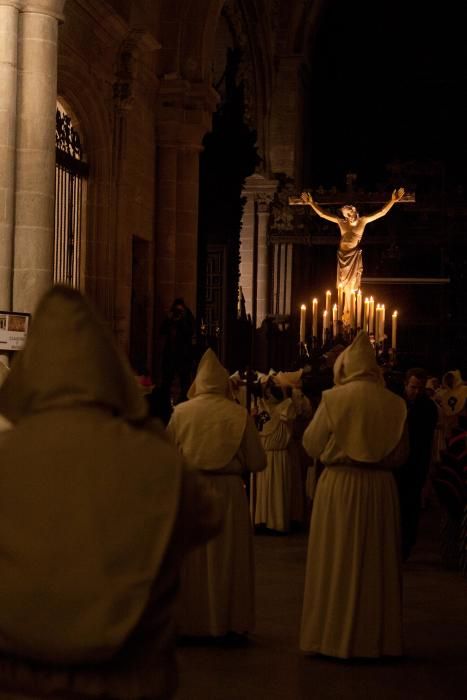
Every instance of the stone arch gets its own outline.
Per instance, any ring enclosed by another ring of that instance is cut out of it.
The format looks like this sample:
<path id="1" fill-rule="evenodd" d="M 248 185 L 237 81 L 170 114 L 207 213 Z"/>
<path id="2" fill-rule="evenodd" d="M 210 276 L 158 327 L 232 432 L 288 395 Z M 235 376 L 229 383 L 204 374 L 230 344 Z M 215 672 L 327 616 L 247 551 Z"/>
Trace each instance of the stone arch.
<path id="1" fill-rule="evenodd" d="M 174 3 L 170 0 L 164 0 L 160 11 L 161 27 L 160 39 L 162 44 L 160 69 L 161 75 L 171 75 L 194 82 L 200 82 L 209 81 L 210 73 L 210 63 L 217 24 L 224 0 L 182 0 L 178 5 L 178 13 L 174 17 Z"/>

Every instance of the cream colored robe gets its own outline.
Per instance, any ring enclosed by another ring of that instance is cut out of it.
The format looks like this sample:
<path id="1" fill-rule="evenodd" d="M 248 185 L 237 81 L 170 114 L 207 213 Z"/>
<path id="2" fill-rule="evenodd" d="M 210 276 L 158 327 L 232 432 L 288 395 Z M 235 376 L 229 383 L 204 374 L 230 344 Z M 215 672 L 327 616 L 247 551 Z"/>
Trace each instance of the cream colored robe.
<path id="1" fill-rule="evenodd" d="M 255 497 L 252 503 L 254 521 L 255 525 L 264 525 L 269 529 L 281 532 L 288 532 L 290 528 L 292 499 L 292 461 L 289 449 L 292 433 L 292 423 L 296 416 L 296 411 L 291 398 L 287 398 L 279 403 L 264 402 L 263 407 L 271 415 L 271 419 L 263 425 L 260 435 L 267 457 L 267 469 L 257 476 Z"/>
<path id="2" fill-rule="evenodd" d="M 302 650 L 341 658 L 362 657 L 399 656 L 402 652 L 401 557 L 398 494 L 391 469 L 402 464 L 407 456 L 408 444 L 405 426 L 406 410 L 404 401 L 384 388 L 367 335 L 360 333 L 355 341 L 336 361 L 335 372 L 336 387 L 323 393 L 323 399 L 303 438 L 304 447 L 310 456 L 321 460 L 326 467 L 318 481 L 310 526 L 300 644 Z"/>
<path id="3" fill-rule="evenodd" d="M 180 457 L 157 426 L 145 427 L 146 404 L 125 359 L 80 293 L 60 285 L 47 294 L 37 310 L 25 347 L 18 355 L 0 392 L 0 411 L 15 427 L 0 436 L 0 571 L 0 648 L 8 656 L 0 657 L 0 688 L 11 687 L 40 695 L 53 689 L 67 697 L 73 692 L 92 697 L 128 698 L 171 696 L 176 682 L 172 609 L 181 559 L 187 545 L 201 542 L 216 531 L 216 514 L 203 488 L 184 471 Z"/>
<path id="4" fill-rule="evenodd" d="M 217 537 L 188 555 L 183 565 L 178 619 L 180 634 L 192 636 L 222 636 L 229 632 L 246 633 L 254 629 L 254 568 L 252 532 L 245 486 L 242 475 L 263 470 L 266 465 L 266 458 L 254 424 L 245 409 L 226 397 L 229 379 L 226 371 L 219 362 L 212 350 L 208 350 L 201 360 L 193 386 L 188 393 L 190 400 L 176 405 L 167 429 L 169 435 L 192 468 L 198 470 L 209 487 L 223 498 L 223 530 Z"/>

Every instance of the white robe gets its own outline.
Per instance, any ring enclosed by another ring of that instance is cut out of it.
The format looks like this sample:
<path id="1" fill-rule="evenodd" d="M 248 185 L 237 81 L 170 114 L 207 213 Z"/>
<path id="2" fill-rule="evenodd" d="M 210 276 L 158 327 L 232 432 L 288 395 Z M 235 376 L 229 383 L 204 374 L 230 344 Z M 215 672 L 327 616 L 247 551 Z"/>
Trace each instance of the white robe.
<path id="1" fill-rule="evenodd" d="M 252 531 L 245 486 L 242 476 L 245 472 L 255 472 L 266 468 L 266 458 L 255 425 L 244 409 L 221 394 L 227 389 L 228 376 L 211 350 L 200 363 L 192 394 L 193 399 L 177 405 L 167 428 L 168 433 L 192 468 L 198 469 L 208 487 L 223 498 L 223 529 L 217 537 L 188 555 L 182 568 L 181 583 L 177 617 L 179 634 L 187 636 L 223 636 L 229 632 L 246 633 L 254 629 L 254 568 Z"/>
<path id="2" fill-rule="evenodd" d="M 292 463 L 289 448 L 291 437 L 291 424 L 296 414 L 292 400 L 288 398 L 274 406 L 270 403 L 266 405 L 266 409 L 270 412 L 271 420 L 265 423 L 260 434 L 267 457 L 267 466 L 265 471 L 257 475 L 256 480 L 255 497 L 252 503 L 255 525 L 263 524 L 269 529 L 281 532 L 288 532 L 290 528 L 291 515 Z"/>
<path id="3" fill-rule="evenodd" d="M 394 396 L 377 383 L 376 372 L 373 381 L 369 371 L 365 378 L 324 393 L 324 398 L 304 435 L 303 444 L 309 455 L 320 459 L 326 467 L 319 479 L 315 497 L 310 528 L 300 642 L 302 651 L 343 658 L 364 657 L 399 656 L 402 652 L 402 624 L 400 522 L 397 488 L 391 469 L 403 463 L 408 446 L 404 423 L 403 402 L 394 404 Z M 352 423 L 354 414 L 371 420 L 368 409 L 377 399 L 399 415 L 399 425 L 396 420 L 387 422 L 393 429 L 393 445 L 383 439 L 379 444 L 384 454 L 377 456 L 378 442 L 371 440 L 365 444 L 363 433 L 356 430 L 356 445 L 350 446 L 350 434 L 345 428 L 342 435 L 333 433 L 333 427 L 340 422 L 329 411 L 328 403 L 347 411 L 347 419 Z M 353 459 L 341 448 L 341 441 L 348 445 L 351 451 L 374 457 L 373 462 Z M 367 397 L 372 394 L 367 403 L 361 401 L 362 391 Z M 332 394 L 333 401 L 326 402 L 326 394 Z M 402 437 L 398 438 L 399 426 Z"/>

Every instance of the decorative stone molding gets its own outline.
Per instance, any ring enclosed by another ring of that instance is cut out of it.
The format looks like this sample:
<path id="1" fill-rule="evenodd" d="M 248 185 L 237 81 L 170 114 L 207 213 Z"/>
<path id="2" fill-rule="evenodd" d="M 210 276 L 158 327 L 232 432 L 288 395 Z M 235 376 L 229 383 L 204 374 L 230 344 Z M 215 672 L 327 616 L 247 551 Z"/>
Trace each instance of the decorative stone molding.
<path id="1" fill-rule="evenodd" d="M 18 10 L 22 10 L 23 2 L 20 0 L 0 0 L 0 6 L 7 6 L 15 8 Z"/>
<path id="2" fill-rule="evenodd" d="M 64 15 L 63 13 L 66 0 L 34 0 L 31 2 L 26 1 L 21 3 L 22 4 L 21 11 L 36 14 L 42 14 L 53 17 L 59 21 L 64 21 Z"/>
<path id="3" fill-rule="evenodd" d="M 127 111 L 132 109 L 134 105 L 133 87 L 137 77 L 138 63 L 138 52 L 143 51 L 152 52 L 160 48 L 161 44 L 150 34 L 142 28 L 133 28 L 126 39 L 121 46 L 118 58 L 118 64 L 116 74 L 116 79 L 113 85 L 113 97 L 118 110 Z"/>
<path id="4" fill-rule="evenodd" d="M 174 76 L 165 76 L 160 85 L 158 108 L 159 112 L 158 129 L 159 140 L 166 144 L 175 146 L 188 145 L 201 149 L 202 140 L 205 134 L 212 129 L 212 114 L 215 110 L 219 99 L 218 95 L 212 86 L 202 83 L 191 83 Z"/>
<path id="5" fill-rule="evenodd" d="M 258 213 L 263 214 L 270 214 L 270 207 L 273 200 L 273 194 L 271 193 L 259 192 L 261 193 L 256 194 L 255 199 L 257 205 Z"/>

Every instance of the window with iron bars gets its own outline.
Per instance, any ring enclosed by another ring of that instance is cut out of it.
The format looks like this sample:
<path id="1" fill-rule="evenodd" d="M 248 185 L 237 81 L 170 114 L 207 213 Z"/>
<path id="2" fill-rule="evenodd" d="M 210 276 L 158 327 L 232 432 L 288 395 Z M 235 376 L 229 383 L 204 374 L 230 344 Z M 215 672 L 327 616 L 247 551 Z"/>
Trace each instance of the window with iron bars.
<path id="1" fill-rule="evenodd" d="M 57 101 L 56 120 L 56 167 L 55 208 L 54 265 L 54 282 L 67 284 L 79 289 L 82 285 L 82 256 L 84 232 L 86 188 L 86 183 L 88 172 L 88 165 L 83 159 L 81 144 L 78 132 L 74 129 L 71 117 L 61 103 Z"/>

